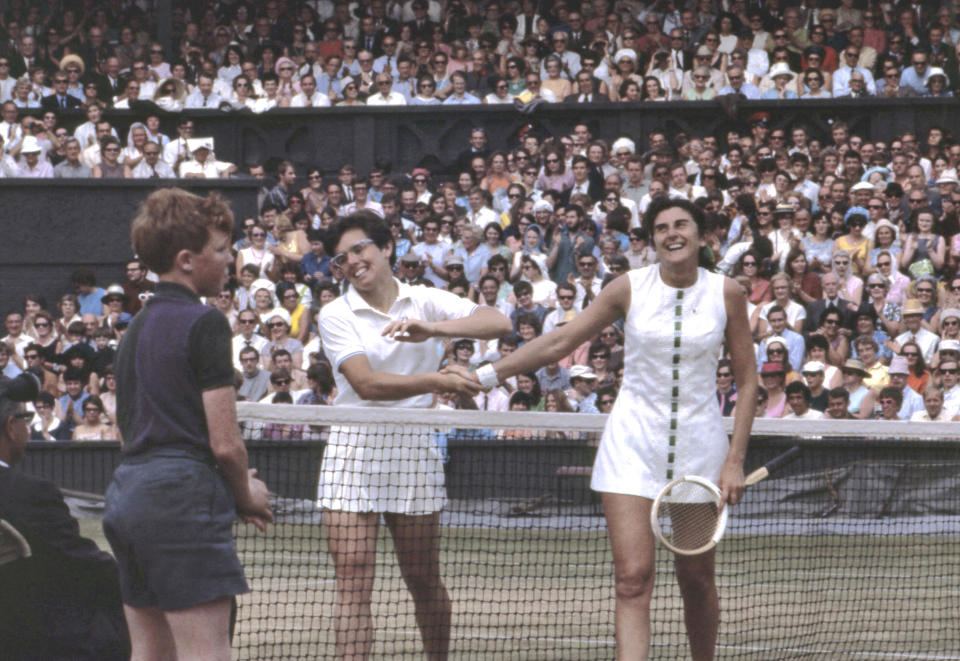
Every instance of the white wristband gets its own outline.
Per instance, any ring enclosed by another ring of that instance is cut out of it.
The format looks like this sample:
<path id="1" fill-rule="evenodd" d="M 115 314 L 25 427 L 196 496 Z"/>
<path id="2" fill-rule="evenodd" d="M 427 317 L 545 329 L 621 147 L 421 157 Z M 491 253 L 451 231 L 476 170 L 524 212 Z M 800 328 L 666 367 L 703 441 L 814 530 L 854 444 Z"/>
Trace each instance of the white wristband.
<path id="1" fill-rule="evenodd" d="M 475 373 L 481 386 L 486 390 L 498 387 L 500 383 L 495 370 L 492 364 L 487 364 L 478 368 Z"/>

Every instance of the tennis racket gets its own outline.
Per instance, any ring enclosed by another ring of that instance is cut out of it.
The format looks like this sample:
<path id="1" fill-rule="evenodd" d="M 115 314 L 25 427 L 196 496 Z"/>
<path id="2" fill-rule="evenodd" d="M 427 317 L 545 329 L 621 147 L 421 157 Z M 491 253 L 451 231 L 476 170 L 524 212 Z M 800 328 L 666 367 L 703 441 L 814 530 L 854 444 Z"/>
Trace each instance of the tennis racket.
<path id="1" fill-rule="evenodd" d="M 685 555 L 695 555 L 703 553 L 715 547 L 723 535 L 727 524 L 728 508 L 721 506 L 721 489 L 710 480 L 696 475 L 689 475 L 672 480 L 658 494 L 651 508 L 651 525 L 655 535 L 665 547 L 678 554 Z M 761 481 L 799 456 L 802 450 L 799 446 L 795 446 L 747 475 L 744 486 L 749 487 Z"/>

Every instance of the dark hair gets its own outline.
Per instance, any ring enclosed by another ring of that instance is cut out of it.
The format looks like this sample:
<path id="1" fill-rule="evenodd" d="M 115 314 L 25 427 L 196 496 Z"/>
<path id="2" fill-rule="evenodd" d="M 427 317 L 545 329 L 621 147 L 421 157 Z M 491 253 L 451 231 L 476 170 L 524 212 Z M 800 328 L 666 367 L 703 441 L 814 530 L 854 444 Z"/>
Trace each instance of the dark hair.
<path id="1" fill-rule="evenodd" d="M 531 391 L 529 395 L 532 399 L 531 407 L 540 402 L 541 396 L 541 391 L 539 381 L 534 371 L 529 371 L 527 372 L 522 372 L 516 376 L 522 376 L 531 380 L 533 384 Z"/>
<path id="2" fill-rule="evenodd" d="M 902 391 L 894 386 L 887 386 L 882 388 L 878 396 L 878 401 L 887 398 L 894 399 L 898 408 L 902 405 L 903 399 L 903 395 Z"/>
<path id="3" fill-rule="evenodd" d="M 809 404 L 812 398 L 812 394 L 808 386 L 801 381 L 797 380 L 786 385 L 785 392 L 787 396 L 798 393 L 802 394 L 805 401 Z"/>
<path id="4" fill-rule="evenodd" d="M 683 210 L 690 214 L 697 226 L 699 236 L 703 234 L 705 227 L 705 216 L 703 210 L 693 203 L 686 199 L 672 198 L 665 196 L 657 196 L 651 202 L 643 216 L 642 226 L 647 232 L 649 236 L 653 237 L 653 224 L 658 215 L 665 211 L 676 208 Z M 698 257 L 698 265 L 711 271 L 715 270 L 715 265 L 707 250 L 701 248 Z"/>
<path id="5" fill-rule="evenodd" d="M 335 384 L 334 376 L 330 364 L 324 361 L 319 361 L 308 368 L 306 375 L 308 379 L 317 383 L 321 392 L 325 395 L 330 395 Z"/>
<path id="6" fill-rule="evenodd" d="M 516 325 L 518 329 L 521 324 L 529 325 L 534 328 L 536 336 L 540 336 L 542 333 L 542 325 L 537 315 L 531 312 L 523 312 L 517 316 Z"/>
<path id="7" fill-rule="evenodd" d="M 527 294 L 532 294 L 533 290 L 532 284 L 525 280 L 521 280 L 514 285 L 513 291 L 515 296 L 518 297 Z"/>
<path id="8" fill-rule="evenodd" d="M 827 393 L 828 400 L 829 398 L 837 399 L 842 398 L 845 402 L 849 402 L 849 392 L 845 388 L 841 387 L 837 387 L 835 388 L 831 388 Z"/>
<path id="9" fill-rule="evenodd" d="M 511 409 L 516 404 L 524 405 L 528 410 L 533 407 L 534 401 L 528 394 L 521 391 L 515 391 L 510 397 L 508 405 Z"/>
<path id="10" fill-rule="evenodd" d="M 343 234 L 352 229 L 359 229 L 365 233 L 368 238 L 372 239 L 377 247 L 382 249 L 388 246 L 393 247 L 393 239 L 389 228 L 381 217 L 371 211 L 361 210 L 344 217 L 339 218 L 330 225 L 323 240 L 325 252 L 331 256 L 336 254 L 336 248 Z M 395 250 L 391 249 L 390 262 L 391 268 L 396 263 Z"/>

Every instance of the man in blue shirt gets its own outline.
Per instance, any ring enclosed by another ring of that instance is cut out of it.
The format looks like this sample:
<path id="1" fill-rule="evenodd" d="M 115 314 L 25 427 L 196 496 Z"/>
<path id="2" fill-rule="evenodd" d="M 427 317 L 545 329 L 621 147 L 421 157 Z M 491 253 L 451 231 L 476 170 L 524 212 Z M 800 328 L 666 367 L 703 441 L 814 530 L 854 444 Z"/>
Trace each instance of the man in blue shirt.
<path id="1" fill-rule="evenodd" d="M 303 275 L 304 282 L 308 285 L 312 287 L 321 279 L 330 276 L 329 257 L 324 253 L 322 235 L 318 230 L 308 230 L 307 236 L 310 246 L 311 251 L 303 256 L 301 260 L 301 268 Z"/>
<path id="2" fill-rule="evenodd" d="M 100 317 L 103 313 L 104 305 L 101 300 L 106 294 L 105 290 L 96 286 L 95 274 L 90 269 L 83 267 L 79 267 L 74 272 L 72 276 L 72 281 L 78 300 L 80 308 L 78 313 L 81 315 L 90 313 Z"/>

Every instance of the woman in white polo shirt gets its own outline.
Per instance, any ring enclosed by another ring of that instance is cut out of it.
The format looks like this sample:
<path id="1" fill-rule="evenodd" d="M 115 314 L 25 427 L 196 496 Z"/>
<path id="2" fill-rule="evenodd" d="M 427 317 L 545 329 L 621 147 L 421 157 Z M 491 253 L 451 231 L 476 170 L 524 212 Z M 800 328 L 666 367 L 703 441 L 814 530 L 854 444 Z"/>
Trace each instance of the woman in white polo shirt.
<path id="1" fill-rule="evenodd" d="M 445 503 L 442 460 L 431 430 L 372 423 L 366 427 L 332 427 L 322 464 L 319 495 L 337 579 L 335 622 L 337 658 L 367 659 L 373 640 L 371 605 L 378 523 L 382 514 L 392 535 L 400 568 L 413 598 L 427 658 L 445 659 L 449 645 L 451 606 L 439 569 L 439 512 Z M 333 366 L 338 393 L 336 405 L 429 408 L 433 403 L 433 393 L 448 391 L 474 396 L 480 388 L 461 367 L 437 372 L 442 337 L 498 338 L 511 332 L 511 322 L 494 308 L 481 307 L 440 289 L 406 285 L 393 278 L 394 245 L 390 230 L 380 217 L 366 210 L 338 219 L 328 230 L 324 242 L 332 264 L 340 268 L 350 286 L 346 294 L 323 307 L 319 320 L 324 349 Z"/>

